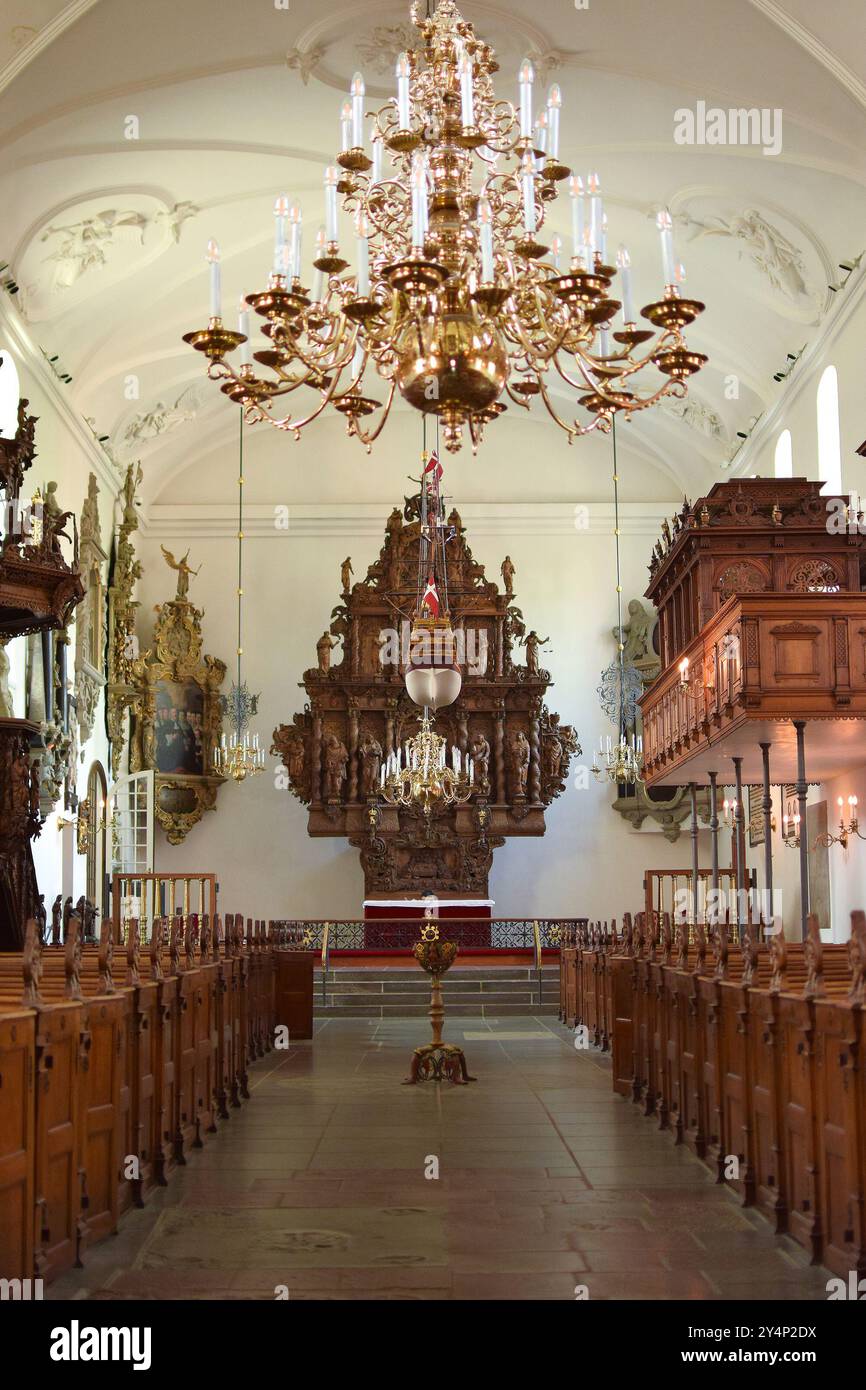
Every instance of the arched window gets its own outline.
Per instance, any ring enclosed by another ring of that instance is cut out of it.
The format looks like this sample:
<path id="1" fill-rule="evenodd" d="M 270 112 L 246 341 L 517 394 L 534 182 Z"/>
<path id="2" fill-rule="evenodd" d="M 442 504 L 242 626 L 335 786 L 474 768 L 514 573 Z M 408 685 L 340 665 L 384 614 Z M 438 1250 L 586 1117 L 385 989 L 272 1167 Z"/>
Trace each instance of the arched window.
<path id="1" fill-rule="evenodd" d="M 821 377 L 817 392 L 817 422 L 819 479 L 823 483 L 822 492 L 826 494 L 840 494 L 842 489 L 842 474 L 837 371 L 832 365 L 826 368 Z"/>
<path id="2" fill-rule="evenodd" d="M 779 436 L 776 446 L 774 460 L 774 473 L 776 478 L 789 478 L 793 476 L 792 436 L 789 429 L 785 429 Z"/>
<path id="3" fill-rule="evenodd" d="M 107 910 L 106 874 L 108 869 L 107 860 L 107 824 L 109 813 L 107 802 L 107 782 L 105 772 L 100 761 L 92 764 L 88 774 L 87 789 L 87 810 L 86 897 L 104 914 Z"/>

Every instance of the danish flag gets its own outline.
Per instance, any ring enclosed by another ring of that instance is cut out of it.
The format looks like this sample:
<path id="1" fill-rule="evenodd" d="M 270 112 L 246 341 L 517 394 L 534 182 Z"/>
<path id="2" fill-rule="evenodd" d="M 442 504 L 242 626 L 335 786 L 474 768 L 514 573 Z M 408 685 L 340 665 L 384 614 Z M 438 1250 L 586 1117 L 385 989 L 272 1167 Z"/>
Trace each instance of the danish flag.
<path id="1" fill-rule="evenodd" d="M 438 459 L 438 455 L 434 452 L 431 456 L 424 470 L 424 476 L 432 472 L 434 476 L 431 481 L 439 482 L 443 474 L 443 469 Z"/>
<path id="2" fill-rule="evenodd" d="M 428 579 L 427 586 L 423 595 L 421 604 L 422 610 L 426 607 L 431 617 L 438 618 L 440 610 L 440 601 L 433 573 L 431 572 Z"/>

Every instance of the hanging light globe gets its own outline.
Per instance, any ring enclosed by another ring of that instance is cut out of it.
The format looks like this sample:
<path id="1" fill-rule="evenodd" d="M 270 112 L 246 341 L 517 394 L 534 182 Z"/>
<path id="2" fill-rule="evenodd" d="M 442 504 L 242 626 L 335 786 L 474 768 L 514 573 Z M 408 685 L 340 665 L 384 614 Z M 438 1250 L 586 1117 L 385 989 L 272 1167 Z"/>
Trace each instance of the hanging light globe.
<path id="1" fill-rule="evenodd" d="M 417 705 L 437 711 L 453 703 L 459 695 L 462 685 L 462 677 L 459 666 L 455 662 L 449 665 L 432 666 L 428 664 L 409 665 L 405 675 L 405 686 L 410 697 Z"/>

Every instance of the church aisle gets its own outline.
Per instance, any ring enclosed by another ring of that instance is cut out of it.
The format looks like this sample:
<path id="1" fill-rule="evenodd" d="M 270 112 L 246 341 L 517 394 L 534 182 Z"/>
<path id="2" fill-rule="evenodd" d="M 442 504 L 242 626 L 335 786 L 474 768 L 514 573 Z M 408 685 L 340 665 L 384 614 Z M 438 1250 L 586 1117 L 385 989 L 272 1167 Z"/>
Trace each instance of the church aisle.
<path id="1" fill-rule="evenodd" d="M 313 1041 L 264 1058 L 250 1070 L 252 1100 L 142 1209 L 126 1216 L 120 1235 L 91 1250 L 85 1266 L 47 1289 L 49 1298 L 269 1298 L 283 1285 L 292 1299 L 575 1299 L 575 1286 L 585 1286 L 590 1299 L 825 1299 L 827 1271 L 808 1267 L 803 1253 L 713 1184 L 703 1165 L 610 1091 L 609 1061 L 598 1053 L 575 1052 L 572 1033 L 547 1019 L 523 1017 L 497 1021 L 453 1020 L 446 1036 L 464 1046 L 475 1085 L 400 1087 L 415 1044 L 425 1036 L 418 1020 L 324 1020 Z"/>

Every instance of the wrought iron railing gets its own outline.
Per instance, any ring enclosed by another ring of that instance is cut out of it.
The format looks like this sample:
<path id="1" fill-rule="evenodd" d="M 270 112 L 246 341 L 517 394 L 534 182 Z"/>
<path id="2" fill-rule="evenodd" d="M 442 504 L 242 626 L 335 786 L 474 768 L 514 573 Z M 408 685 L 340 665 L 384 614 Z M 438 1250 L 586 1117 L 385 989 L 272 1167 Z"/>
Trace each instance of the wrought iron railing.
<path id="1" fill-rule="evenodd" d="M 345 951 L 409 951 L 418 940 L 427 919 L 417 917 L 402 919 L 283 919 L 272 923 L 278 937 L 281 933 L 320 955 L 324 963 L 336 952 Z M 537 962 L 540 951 L 557 949 L 562 943 L 573 939 L 577 928 L 587 919 L 535 918 L 518 919 L 492 918 L 447 918 L 432 918 L 443 938 L 454 940 L 465 950 L 529 951 Z"/>

